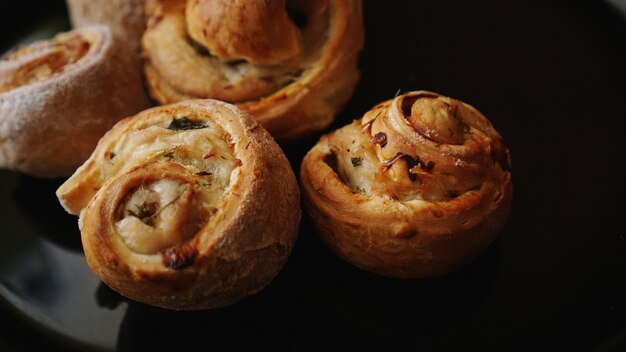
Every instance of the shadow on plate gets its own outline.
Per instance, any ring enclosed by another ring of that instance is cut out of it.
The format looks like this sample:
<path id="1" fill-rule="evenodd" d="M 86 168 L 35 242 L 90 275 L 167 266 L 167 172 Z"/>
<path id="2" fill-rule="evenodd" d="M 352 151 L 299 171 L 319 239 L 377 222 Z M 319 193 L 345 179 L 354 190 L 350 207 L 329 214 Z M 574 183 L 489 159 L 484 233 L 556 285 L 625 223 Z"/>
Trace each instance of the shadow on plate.
<path id="1" fill-rule="evenodd" d="M 434 337 L 443 335 L 472 319 L 490 292 L 499 270 L 500 242 L 496 241 L 486 252 L 465 268 L 443 277 L 419 280 L 399 280 L 382 277 L 356 268 L 338 259 L 311 233 L 302 233 L 293 254 L 284 269 L 272 283 L 258 294 L 226 308 L 203 311 L 170 311 L 130 301 L 118 335 L 117 350 L 122 351 L 175 348 L 180 350 L 198 345 L 213 349 L 223 347 L 238 349 L 249 348 L 270 348 L 274 350 L 318 350 L 329 346 L 346 347 L 353 349 L 400 346 L 428 346 Z M 102 285 L 99 294 L 102 306 L 114 307 L 120 302 L 121 296 Z M 302 229 L 307 228 L 306 219 Z"/>
<path id="2" fill-rule="evenodd" d="M 368 349 L 412 346 L 416 348 L 429 346 L 433 338 L 458 329 L 463 325 L 471 322 L 491 291 L 499 273 L 500 241 L 496 240 L 482 255 L 465 267 L 453 273 L 437 278 L 405 280 L 387 278 L 354 267 L 342 261 L 327 250 L 318 249 L 317 267 L 310 270 L 312 284 L 308 293 L 309 299 L 306 315 L 309 325 L 317 330 L 319 337 L 313 343 L 319 348 L 338 343 L 343 347 Z"/>
<path id="3" fill-rule="evenodd" d="M 58 200 L 55 193 L 57 189 L 64 181 L 64 179 L 45 179 L 33 177 L 25 175 L 20 175 L 12 196 L 15 203 L 22 212 L 36 228 L 37 232 L 46 239 L 64 248 L 77 252 L 82 252 L 82 245 L 80 239 L 80 232 L 78 228 L 78 219 L 76 216 L 69 214 L 63 209 Z"/>

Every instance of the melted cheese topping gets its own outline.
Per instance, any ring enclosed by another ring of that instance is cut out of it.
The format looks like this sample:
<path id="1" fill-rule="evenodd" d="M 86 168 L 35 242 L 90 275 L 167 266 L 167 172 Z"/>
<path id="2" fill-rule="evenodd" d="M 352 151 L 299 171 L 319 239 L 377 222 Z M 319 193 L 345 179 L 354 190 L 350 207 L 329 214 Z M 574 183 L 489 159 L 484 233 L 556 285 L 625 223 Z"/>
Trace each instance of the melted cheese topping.
<path id="1" fill-rule="evenodd" d="M 401 201 L 423 200 L 436 201 L 455 198 L 468 191 L 479 189 L 494 167 L 501 169 L 507 168 L 507 152 L 499 137 L 485 118 L 474 110 L 451 98 L 440 97 L 434 98 L 427 93 L 399 96 L 393 100 L 382 103 L 366 113 L 362 119 L 340 129 L 328 136 L 326 150 L 321 151 L 334 157 L 333 167 L 342 181 L 355 191 L 370 196 L 380 196 Z"/>
<path id="2" fill-rule="evenodd" d="M 330 139 L 330 147 L 337 160 L 337 172 L 341 179 L 351 188 L 356 191 L 363 192 L 368 194 L 372 191 L 374 174 L 379 170 L 380 163 L 371 144 L 367 135 L 360 130 L 355 123 L 347 127 L 337 130 Z"/>
<path id="3" fill-rule="evenodd" d="M 172 162 L 181 165 L 197 177 L 191 182 L 166 178 L 140 186 L 130 192 L 120 206 L 122 217 L 116 224 L 117 231 L 127 246 L 137 253 L 152 254 L 177 245 L 192 237 L 211 215 L 218 211 L 220 199 L 231 182 L 231 174 L 238 165 L 238 161 L 234 155 L 229 135 L 216 125 L 208 122 L 206 126 L 196 129 L 174 131 L 164 126 L 151 126 L 124 134 L 109 153 L 110 160 L 104 167 L 103 173 L 105 180 L 139 166 L 154 163 Z"/>
<path id="4" fill-rule="evenodd" d="M 195 174 L 207 174 L 211 180 L 209 188 L 217 190 L 226 188 L 230 182 L 230 175 L 235 165 L 235 158 L 229 144 L 225 139 L 226 133 L 217 126 L 211 125 L 205 128 L 185 131 L 173 131 L 160 126 L 152 126 L 125 134 L 110 152 L 113 156 L 109 164 L 105 166 L 104 175 L 105 179 L 110 179 L 113 175 L 125 172 L 135 167 L 153 162 L 161 162 L 168 161 L 180 164 Z"/>
<path id="5" fill-rule="evenodd" d="M 392 167 L 385 168 L 384 161 L 380 160 L 376 153 L 375 147 L 372 143 L 370 134 L 364 131 L 358 120 L 349 125 L 336 131 L 328 140 L 328 148 L 336 158 L 336 171 L 343 182 L 355 191 L 370 196 L 376 195 L 387 197 L 391 199 L 410 200 L 424 200 L 420 182 L 411 180 L 408 176 L 407 167 L 404 160 L 397 160 Z"/>
<path id="6" fill-rule="evenodd" d="M 154 253 L 175 245 L 190 237 L 193 233 L 191 228 L 185 229 L 185 224 L 189 219 L 193 188 L 188 184 L 169 179 L 163 179 L 146 186 L 142 186 L 128 197 L 129 198 L 123 208 L 125 217 L 115 224 L 118 232 L 128 247 L 137 253 Z"/>

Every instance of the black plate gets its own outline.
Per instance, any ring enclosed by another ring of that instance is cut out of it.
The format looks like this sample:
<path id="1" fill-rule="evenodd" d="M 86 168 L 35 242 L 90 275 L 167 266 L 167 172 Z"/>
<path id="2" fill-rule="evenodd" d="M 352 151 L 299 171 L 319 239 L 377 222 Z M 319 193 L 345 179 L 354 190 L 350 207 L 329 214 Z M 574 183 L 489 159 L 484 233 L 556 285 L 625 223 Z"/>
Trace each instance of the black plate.
<path id="1" fill-rule="evenodd" d="M 127 301 L 101 284 L 84 263 L 75 217 L 63 213 L 53 193 L 62 180 L 42 180 L 0 170 L 0 302 L 0 350 L 62 349 L 136 350 L 232 347 L 313 350 L 331 347 L 358 350 L 402 348 L 426 350 L 621 350 L 626 349 L 626 231 L 624 227 L 626 116 L 626 20 L 616 6 L 624 1 L 400 1 L 365 1 L 367 40 L 361 59 L 362 78 L 355 95 L 332 128 L 343 125 L 399 90 L 428 89 L 469 102 L 489 117 L 511 147 L 514 170 L 514 201 L 511 216 L 499 239 L 480 258 L 462 270 L 440 278 L 421 280 L 392 280 L 353 268 L 335 257 L 314 237 L 308 217 L 304 217 L 297 246 L 282 273 L 261 293 L 228 308 L 197 312 L 171 312 Z M 18 12 L 2 11 L 0 45 L 4 49 L 42 29 L 53 32 L 67 26 L 63 1 L 17 1 Z M 285 148 L 295 168 L 319 135 Z"/>

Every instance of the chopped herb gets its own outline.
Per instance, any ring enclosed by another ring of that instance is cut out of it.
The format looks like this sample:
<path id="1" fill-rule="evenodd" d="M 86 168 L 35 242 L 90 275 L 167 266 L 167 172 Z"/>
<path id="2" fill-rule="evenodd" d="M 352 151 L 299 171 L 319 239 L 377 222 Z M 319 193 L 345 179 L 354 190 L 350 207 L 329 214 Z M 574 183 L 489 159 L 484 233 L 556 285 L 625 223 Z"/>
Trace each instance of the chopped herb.
<path id="1" fill-rule="evenodd" d="M 353 167 L 357 167 L 362 165 L 362 157 L 352 157 L 351 160 Z"/>
<path id="2" fill-rule="evenodd" d="M 129 214 L 140 219 L 144 223 L 147 225 L 152 226 L 154 225 L 154 216 L 158 211 L 158 203 L 154 202 L 147 202 L 149 203 L 144 203 L 136 207 L 136 212 L 130 211 L 129 210 Z"/>
<path id="3" fill-rule="evenodd" d="M 111 159 L 115 158 L 116 154 L 115 152 L 110 152 L 109 155 L 109 160 L 113 160 Z"/>
<path id="4" fill-rule="evenodd" d="M 194 121 L 185 116 L 180 117 L 176 117 L 172 120 L 167 129 L 176 131 L 187 130 L 200 129 L 208 127 L 208 123 L 204 121 Z"/>
<path id="5" fill-rule="evenodd" d="M 165 150 L 161 153 L 161 155 L 169 160 L 173 159 L 176 151 L 179 146 L 175 146 L 175 147 Z"/>
<path id="6" fill-rule="evenodd" d="M 206 182 L 198 182 L 197 184 L 198 186 L 203 188 L 207 188 L 212 185 L 212 183 Z"/>
<path id="7" fill-rule="evenodd" d="M 209 176 L 213 174 L 211 173 L 206 171 L 203 171 L 196 173 L 196 175 L 201 176 Z"/>

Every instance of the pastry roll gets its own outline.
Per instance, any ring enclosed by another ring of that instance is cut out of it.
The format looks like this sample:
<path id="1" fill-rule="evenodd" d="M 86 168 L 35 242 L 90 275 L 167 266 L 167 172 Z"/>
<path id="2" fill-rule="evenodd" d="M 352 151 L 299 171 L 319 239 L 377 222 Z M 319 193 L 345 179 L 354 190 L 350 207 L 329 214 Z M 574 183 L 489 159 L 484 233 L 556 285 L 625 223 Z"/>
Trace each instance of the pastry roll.
<path id="1" fill-rule="evenodd" d="M 114 34 L 120 36 L 135 52 L 139 52 L 141 37 L 145 29 L 144 0 L 66 0 L 72 25 L 76 28 L 97 24 L 104 24 L 110 26 Z"/>
<path id="2" fill-rule="evenodd" d="M 379 274 L 402 278 L 415 278 L 437 276 L 450 272 L 473 259 L 493 241 L 507 219 L 512 197 L 512 189 L 509 152 L 498 132 L 478 110 L 463 102 L 426 91 L 418 91 L 405 94 L 379 104 L 351 124 L 322 137 L 304 159 L 301 168 L 301 183 L 307 206 L 321 237 L 335 253 L 352 264 Z"/>
<path id="3" fill-rule="evenodd" d="M 268 133 L 247 114 L 233 105 L 213 100 L 184 102 L 150 109 L 120 122 L 102 138 L 92 155 L 56 193 L 67 212 L 80 215 L 79 223 L 84 250 L 89 266 L 109 287 L 134 300 L 171 309 L 199 309 L 221 307 L 237 301 L 262 289 L 281 269 L 293 247 L 300 218 L 299 193 L 295 177 L 284 154 Z"/>
<path id="4" fill-rule="evenodd" d="M 89 156 L 101 136 L 121 118 L 145 109 L 150 104 L 143 90 L 141 74 L 132 68 L 132 53 L 114 37 L 106 26 L 92 26 L 61 34 L 52 39 L 20 47 L 0 57 L 0 167 L 13 169 L 39 176 L 52 177 L 70 175 Z"/>
<path id="5" fill-rule="evenodd" d="M 142 40 L 145 73 L 151 96 L 160 103 L 169 103 L 194 98 L 213 98 L 234 103 L 251 114 L 278 140 L 292 140 L 319 130 L 329 125 L 337 112 L 350 97 L 359 77 L 357 66 L 358 53 L 364 45 L 361 0 L 323 0 L 319 1 L 287 0 L 266 1 L 252 0 L 146 0 L 147 29 Z"/>

